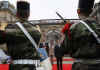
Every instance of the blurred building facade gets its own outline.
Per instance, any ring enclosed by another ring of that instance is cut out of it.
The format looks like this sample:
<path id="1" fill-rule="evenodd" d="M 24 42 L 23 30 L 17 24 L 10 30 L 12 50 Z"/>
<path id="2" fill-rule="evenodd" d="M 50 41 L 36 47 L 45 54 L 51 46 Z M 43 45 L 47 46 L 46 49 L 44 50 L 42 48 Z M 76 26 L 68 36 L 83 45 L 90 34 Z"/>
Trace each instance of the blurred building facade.
<path id="1" fill-rule="evenodd" d="M 16 14 L 16 10 L 14 6 L 7 1 L 0 1 L 0 27 L 1 25 L 0 29 L 4 30 L 5 26 L 9 23 L 14 23 L 12 22 L 17 20 L 15 16 Z"/>

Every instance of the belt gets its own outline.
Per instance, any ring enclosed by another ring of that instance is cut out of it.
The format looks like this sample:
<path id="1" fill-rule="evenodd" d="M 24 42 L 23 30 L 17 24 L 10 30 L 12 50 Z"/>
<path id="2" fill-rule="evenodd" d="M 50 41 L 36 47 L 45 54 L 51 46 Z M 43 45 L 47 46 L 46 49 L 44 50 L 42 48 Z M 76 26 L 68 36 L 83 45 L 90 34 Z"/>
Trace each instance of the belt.
<path id="1" fill-rule="evenodd" d="M 13 60 L 13 64 L 35 64 L 36 66 L 40 65 L 40 60 L 36 60 L 26 59 L 19 59 L 17 60 Z"/>
<path id="2" fill-rule="evenodd" d="M 73 62 L 77 63 L 78 62 L 85 64 L 95 64 L 100 63 L 100 58 L 99 60 L 93 59 L 94 60 L 90 59 L 91 60 L 87 59 L 88 60 L 84 59 L 77 59 Z"/>

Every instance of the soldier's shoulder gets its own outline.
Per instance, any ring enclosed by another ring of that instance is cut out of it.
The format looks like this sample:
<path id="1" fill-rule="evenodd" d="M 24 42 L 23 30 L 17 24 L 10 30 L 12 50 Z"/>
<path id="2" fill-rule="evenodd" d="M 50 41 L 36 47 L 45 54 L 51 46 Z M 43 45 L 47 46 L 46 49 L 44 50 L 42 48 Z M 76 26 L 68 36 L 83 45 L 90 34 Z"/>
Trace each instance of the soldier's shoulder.
<path id="1" fill-rule="evenodd" d="M 8 32 L 15 32 L 18 27 L 16 24 L 9 24 L 5 27 L 5 31 Z"/>
<path id="2" fill-rule="evenodd" d="M 72 24 L 70 28 L 72 30 L 76 28 L 78 28 L 76 27 L 80 25 L 80 21 L 78 20 L 79 21 L 75 21 L 71 22 Z"/>
<path id="3" fill-rule="evenodd" d="M 73 24 L 72 25 L 70 28 L 71 32 L 77 32 L 75 33 L 80 32 L 81 32 L 87 29 L 80 21 L 78 21 Z"/>
<path id="4" fill-rule="evenodd" d="M 8 24 L 6 27 L 6 29 L 10 29 L 18 27 L 15 25 L 17 24 Z"/>

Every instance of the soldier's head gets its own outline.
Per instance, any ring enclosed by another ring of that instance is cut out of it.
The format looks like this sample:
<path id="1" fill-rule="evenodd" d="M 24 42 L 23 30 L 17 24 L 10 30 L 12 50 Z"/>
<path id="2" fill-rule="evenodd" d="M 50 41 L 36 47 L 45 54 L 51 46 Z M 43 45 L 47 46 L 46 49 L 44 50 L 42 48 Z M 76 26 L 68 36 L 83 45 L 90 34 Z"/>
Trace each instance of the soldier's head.
<path id="1" fill-rule="evenodd" d="M 28 18 L 30 14 L 30 3 L 26 1 L 22 0 L 18 0 L 20 1 L 17 1 L 17 11 L 16 15 L 21 21 L 25 21 L 29 19 Z"/>
<path id="2" fill-rule="evenodd" d="M 77 12 L 80 19 L 85 19 L 86 18 L 91 14 L 94 3 L 94 0 L 79 0 L 79 2 Z"/>

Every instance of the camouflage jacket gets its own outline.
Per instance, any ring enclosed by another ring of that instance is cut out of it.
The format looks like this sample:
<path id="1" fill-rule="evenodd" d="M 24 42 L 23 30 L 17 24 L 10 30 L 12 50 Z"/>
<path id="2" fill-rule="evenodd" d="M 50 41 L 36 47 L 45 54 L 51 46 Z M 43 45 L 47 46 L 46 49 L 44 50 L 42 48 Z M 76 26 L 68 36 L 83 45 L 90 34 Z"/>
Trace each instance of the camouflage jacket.
<path id="1" fill-rule="evenodd" d="M 35 59 L 39 57 L 39 56 L 36 50 L 29 40 L 24 34 L 18 26 L 14 24 L 9 24 L 6 28 L 6 39 L 8 51 L 8 54 L 14 59 Z M 40 32 L 38 30 L 37 31 L 35 27 L 29 24 L 23 24 L 24 26 L 28 31 L 33 38 L 36 42 L 38 45 L 41 36 Z"/>
<path id="2" fill-rule="evenodd" d="M 96 40 L 91 33 L 92 32 L 88 32 L 90 31 L 86 28 L 88 27 L 86 27 L 81 23 L 79 22 L 74 24 L 70 27 L 71 35 L 71 39 L 70 41 L 67 34 L 67 30 L 65 34 L 65 39 L 63 43 L 63 45 L 65 48 L 65 50 L 66 48 L 65 53 L 69 54 L 67 53 L 71 54 L 72 57 L 77 58 L 99 58 L 100 56 L 99 57 L 100 50 L 99 52 L 100 49 L 97 44 L 97 41 Z M 99 34 L 100 37 L 100 31 L 99 30 L 97 31 L 98 26 L 97 28 L 98 24 L 96 23 L 93 22 L 95 21 L 90 21 L 86 20 L 85 23 L 86 21 L 88 25 L 98 34 Z"/>

